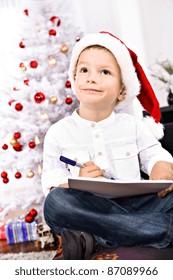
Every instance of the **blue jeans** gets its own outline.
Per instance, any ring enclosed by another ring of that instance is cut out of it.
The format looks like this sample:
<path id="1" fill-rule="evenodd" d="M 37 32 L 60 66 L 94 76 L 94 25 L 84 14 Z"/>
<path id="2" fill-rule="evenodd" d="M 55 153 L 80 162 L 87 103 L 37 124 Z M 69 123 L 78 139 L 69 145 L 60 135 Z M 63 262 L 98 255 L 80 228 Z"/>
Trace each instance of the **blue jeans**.
<path id="1" fill-rule="evenodd" d="M 106 247 L 133 246 L 149 246 L 157 248 L 165 248 L 170 244 L 173 238 L 173 192 L 172 192 L 163 198 L 159 198 L 156 194 L 143 195 L 116 199 L 110 199 L 94 195 L 88 192 L 81 191 L 72 189 L 56 188 L 49 193 L 45 200 L 44 207 L 44 214 L 46 222 L 53 231 L 58 234 L 64 229 L 71 230 L 85 231 L 95 236 L 96 240 Z"/>

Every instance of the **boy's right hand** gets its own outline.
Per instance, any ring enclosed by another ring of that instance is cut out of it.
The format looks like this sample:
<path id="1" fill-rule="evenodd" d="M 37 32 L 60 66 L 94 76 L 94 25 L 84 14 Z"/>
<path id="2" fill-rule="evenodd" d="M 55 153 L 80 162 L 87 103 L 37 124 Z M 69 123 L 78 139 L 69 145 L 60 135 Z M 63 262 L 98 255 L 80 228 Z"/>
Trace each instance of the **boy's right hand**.
<path id="1" fill-rule="evenodd" d="M 87 162 L 83 165 L 85 166 L 84 168 L 80 168 L 79 175 L 81 177 L 86 177 L 95 178 L 103 176 L 103 171 L 96 165 L 92 162 L 90 161 L 91 162 Z"/>

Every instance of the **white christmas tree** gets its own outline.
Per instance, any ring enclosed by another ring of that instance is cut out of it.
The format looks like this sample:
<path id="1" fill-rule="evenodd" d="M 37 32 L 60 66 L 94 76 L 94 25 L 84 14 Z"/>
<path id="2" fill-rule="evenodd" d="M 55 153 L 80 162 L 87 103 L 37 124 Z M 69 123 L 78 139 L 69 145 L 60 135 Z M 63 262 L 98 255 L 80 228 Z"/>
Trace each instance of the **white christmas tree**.
<path id="1" fill-rule="evenodd" d="M 44 198 L 42 193 L 41 182 L 43 142 L 45 134 L 49 126 L 65 116 L 69 115 L 77 106 L 77 101 L 75 97 L 72 93 L 70 82 L 68 80 L 68 70 L 70 57 L 73 46 L 80 38 L 81 32 L 74 21 L 74 14 L 71 5 L 71 1 L 59 0 L 45 0 L 39 1 L 29 0 L 27 1 L 16 1 L 12 9 L 7 9 L 11 13 L 9 17 L 13 16 L 14 22 L 8 33 L 9 42 L 4 51 L 5 58 L 3 68 L 3 76 L 0 80 L 0 84 L 1 100 L 4 100 L 3 107 L 0 111 L 0 118 L 1 122 L 0 127 L 0 170 L 1 174 L 0 181 L 0 202 L 1 214 L 0 218 L 2 218 L 11 210 L 18 207 L 28 208 L 32 205 L 41 205 Z"/>

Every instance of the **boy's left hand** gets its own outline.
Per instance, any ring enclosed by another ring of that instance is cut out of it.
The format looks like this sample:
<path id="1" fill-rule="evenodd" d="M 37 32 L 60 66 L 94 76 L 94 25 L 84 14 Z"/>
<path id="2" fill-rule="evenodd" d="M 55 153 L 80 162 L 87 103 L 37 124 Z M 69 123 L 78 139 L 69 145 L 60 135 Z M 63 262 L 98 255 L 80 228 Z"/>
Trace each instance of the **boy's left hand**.
<path id="1" fill-rule="evenodd" d="M 152 180 L 173 180 L 173 163 L 169 162 L 162 161 L 158 161 L 153 167 L 151 171 L 151 173 L 149 179 Z M 173 184 L 168 188 L 166 189 L 159 192 L 158 191 L 158 196 L 161 197 L 163 197 L 172 191 L 173 191 Z"/>

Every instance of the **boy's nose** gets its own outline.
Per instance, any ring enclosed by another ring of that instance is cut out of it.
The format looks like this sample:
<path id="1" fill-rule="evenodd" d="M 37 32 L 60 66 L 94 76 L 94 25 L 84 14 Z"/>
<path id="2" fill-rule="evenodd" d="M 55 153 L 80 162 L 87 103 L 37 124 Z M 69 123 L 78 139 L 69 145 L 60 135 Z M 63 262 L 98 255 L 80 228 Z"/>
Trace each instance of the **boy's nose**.
<path id="1" fill-rule="evenodd" d="M 87 78 L 87 82 L 94 83 L 96 82 L 96 74 L 92 73 L 90 73 Z"/>

